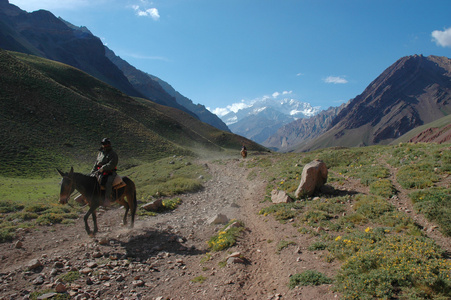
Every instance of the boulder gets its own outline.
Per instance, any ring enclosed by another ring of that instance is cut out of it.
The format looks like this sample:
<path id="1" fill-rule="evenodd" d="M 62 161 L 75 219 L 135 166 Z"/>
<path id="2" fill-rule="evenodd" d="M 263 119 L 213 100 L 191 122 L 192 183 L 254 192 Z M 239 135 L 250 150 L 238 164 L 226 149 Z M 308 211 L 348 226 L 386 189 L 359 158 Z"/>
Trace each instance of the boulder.
<path id="1" fill-rule="evenodd" d="M 158 199 L 143 205 L 142 208 L 148 211 L 152 211 L 154 212 L 159 211 L 162 207 L 162 203 L 163 203 L 162 199 Z"/>
<path id="2" fill-rule="evenodd" d="M 301 180 L 300 184 L 295 193 L 295 196 L 298 198 L 304 196 L 311 196 L 317 191 L 321 189 L 327 181 L 328 171 L 326 164 L 320 160 L 315 160 L 304 166 L 303 171 L 301 176 Z"/>
<path id="3" fill-rule="evenodd" d="M 276 190 L 272 190 L 271 195 L 271 201 L 274 203 L 288 203 L 293 201 L 290 196 L 289 197 L 285 191 Z"/>

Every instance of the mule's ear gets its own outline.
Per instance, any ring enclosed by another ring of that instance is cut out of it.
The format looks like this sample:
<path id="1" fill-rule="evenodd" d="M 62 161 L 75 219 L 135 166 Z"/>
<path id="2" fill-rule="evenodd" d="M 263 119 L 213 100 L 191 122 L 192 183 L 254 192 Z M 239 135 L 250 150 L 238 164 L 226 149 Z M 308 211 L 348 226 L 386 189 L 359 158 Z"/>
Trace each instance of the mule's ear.
<path id="1" fill-rule="evenodd" d="M 71 169 L 69 173 L 69 174 L 73 174 L 73 167 L 71 167 Z"/>
<path id="2" fill-rule="evenodd" d="M 63 177 L 64 177 L 64 173 L 58 169 L 57 168 L 58 173 Z"/>

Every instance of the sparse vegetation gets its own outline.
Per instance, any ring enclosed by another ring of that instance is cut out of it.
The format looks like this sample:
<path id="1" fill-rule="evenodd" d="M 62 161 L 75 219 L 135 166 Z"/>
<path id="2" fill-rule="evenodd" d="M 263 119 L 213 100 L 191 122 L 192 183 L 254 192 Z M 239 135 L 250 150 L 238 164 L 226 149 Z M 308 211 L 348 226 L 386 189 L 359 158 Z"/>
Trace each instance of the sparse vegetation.
<path id="1" fill-rule="evenodd" d="M 296 274 L 290 277 L 289 287 L 291 288 L 295 288 L 297 286 L 304 286 L 313 285 L 313 286 L 325 284 L 329 284 L 333 282 L 332 279 L 329 278 L 323 274 L 317 271 L 313 270 L 308 270 L 298 274 Z"/>
<path id="2" fill-rule="evenodd" d="M 226 225 L 225 225 L 221 231 L 212 237 L 210 239 L 207 243 L 211 251 L 221 251 L 229 248 L 233 246 L 236 242 L 237 237 L 239 236 L 240 232 L 244 230 L 244 228 L 242 224 L 236 220 L 232 220 Z M 229 226 L 234 223 L 239 224 L 239 226 Z"/>

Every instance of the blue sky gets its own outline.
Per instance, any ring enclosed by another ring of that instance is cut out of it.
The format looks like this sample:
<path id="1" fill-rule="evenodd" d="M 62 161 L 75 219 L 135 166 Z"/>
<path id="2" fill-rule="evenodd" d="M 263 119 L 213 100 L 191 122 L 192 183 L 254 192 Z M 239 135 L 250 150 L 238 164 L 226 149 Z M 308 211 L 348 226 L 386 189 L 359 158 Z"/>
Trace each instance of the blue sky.
<path id="1" fill-rule="evenodd" d="M 85 26 L 119 56 L 141 70 L 165 80 L 181 93 L 196 103 L 200 103 L 219 113 L 245 105 L 252 101 L 266 97 L 283 98 L 288 97 L 326 109 L 331 106 L 337 106 L 360 94 L 383 71 L 401 57 L 414 54 L 433 55 L 451 57 L 451 0 L 227 0 L 63 0 L 10 0 L 10 2 L 29 12 L 39 9 L 45 9 L 77 26 Z"/>

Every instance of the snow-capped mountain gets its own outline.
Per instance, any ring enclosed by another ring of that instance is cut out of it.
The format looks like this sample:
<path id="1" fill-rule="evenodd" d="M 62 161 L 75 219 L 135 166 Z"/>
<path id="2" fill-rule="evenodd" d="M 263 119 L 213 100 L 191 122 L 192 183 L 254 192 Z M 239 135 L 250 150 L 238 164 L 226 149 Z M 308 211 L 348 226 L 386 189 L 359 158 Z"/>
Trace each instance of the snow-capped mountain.
<path id="1" fill-rule="evenodd" d="M 220 117 L 222 121 L 226 123 L 232 132 L 261 143 L 278 130 L 282 126 L 301 118 L 308 118 L 315 115 L 320 111 L 320 107 L 313 107 L 308 103 L 303 102 L 293 99 L 288 98 L 282 99 L 277 99 L 267 97 L 263 99 L 254 101 L 248 105 L 243 105 L 244 107 L 236 111 L 232 111 Z"/>

